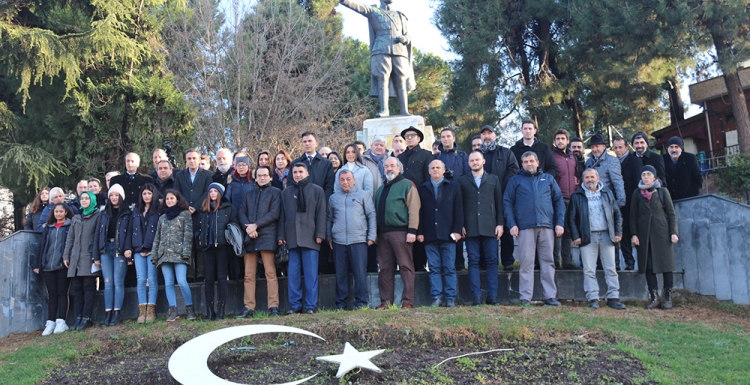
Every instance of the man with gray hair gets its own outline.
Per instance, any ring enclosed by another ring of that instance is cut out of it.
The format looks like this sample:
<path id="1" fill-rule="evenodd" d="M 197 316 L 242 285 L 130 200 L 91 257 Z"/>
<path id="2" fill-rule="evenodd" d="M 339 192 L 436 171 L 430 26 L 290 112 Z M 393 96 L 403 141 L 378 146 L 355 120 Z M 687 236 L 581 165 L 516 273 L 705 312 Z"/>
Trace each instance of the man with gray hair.
<path id="1" fill-rule="evenodd" d="M 155 169 L 148 174 L 152 177 L 152 180 L 156 180 L 158 177 L 158 163 L 163 160 L 168 160 L 168 156 L 165 150 L 160 148 L 158 148 L 153 151 L 152 156 L 152 163 Z"/>
<path id="2" fill-rule="evenodd" d="M 512 236 L 518 237 L 520 266 L 519 277 L 519 289 L 522 306 L 529 306 L 532 299 L 534 284 L 534 267 L 535 255 L 538 255 L 542 285 L 544 294 L 544 305 L 549 306 L 561 306 L 556 297 L 557 291 L 554 278 L 555 268 L 553 253 L 554 236 L 563 236 L 564 227 L 565 206 L 560 189 L 553 176 L 540 170 L 538 157 L 534 151 L 529 150 L 521 155 L 522 169 L 509 180 L 503 199 L 504 212 L 507 225 Z"/>
<path id="3" fill-rule="evenodd" d="M 370 148 L 363 153 L 363 157 L 366 157 L 374 161 L 378 166 L 380 176 L 381 180 L 385 181 L 384 161 L 387 157 L 387 145 L 385 139 L 381 136 L 374 136 L 371 142 Z M 377 189 L 375 187 L 375 192 Z"/>
<path id="4" fill-rule="evenodd" d="M 125 206 L 129 206 L 132 204 L 137 204 L 139 201 L 141 187 L 148 183 L 153 183 L 153 179 L 148 175 L 144 175 L 138 172 L 138 169 L 140 165 L 140 158 L 138 154 L 132 152 L 125 155 L 125 166 L 126 172 L 123 174 L 115 176 L 111 179 L 110 184 L 113 185 L 118 184 L 123 187 L 125 192 L 124 201 Z"/>
<path id="5" fill-rule="evenodd" d="M 378 285 L 381 303 L 378 309 L 385 309 L 394 302 L 395 277 L 396 263 L 398 263 L 400 275 L 403 283 L 402 308 L 411 309 L 414 305 L 415 283 L 414 266 L 412 250 L 419 224 L 419 215 L 421 203 L 417 189 L 413 182 L 402 176 L 403 166 L 397 158 L 392 157 L 385 160 L 386 183 L 376 191 L 375 198 L 377 225 L 378 262 L 380 267 L 378 278 Z"/>
<path id="6" fill-rule="evenodd" d="M 377 233 L 376 228 L 376 216 L 374 204 L 370 192 L 358 189 L 355 184 L 354 174 L 348 169 L 342 169 L 338 176 L 340 189 L 331 196 L 327 208 L 327 238 L 333 251 L 334 261 L 336 272 L 336 305 L 338 309 L 347 309 L 348 305 L 349 285 L 349 278 L 350 272 L 354 277 L 354 309 L 365 307 L 369 304 L 369 295 L 366 276 L 367 272 L 368 246 L 374 245 Z"/>
<path id="7" fill-rule="evenodd" d="M 230 150 L 225 148 L 220 148 L 216 153 L 215 159 L 216 161 L 216 170 L 212 177 L 212 181 L 221 184 L 226 188 L 229 182 L 228 178 L 234 172 L 234 168 L 232 166 L 232 158 L 233 154 Z"/>
<path id="8" fill-rule="evenodd" d="M 609 307 L 620 310 L 625 309 L 625 305 L 619 301 L 619 283 L 615 259 L 616 245 L 622 238 L 622 216 L 612 192 L 606 188 L 602 182 L 596 169 L 591 168 L 584 170 L 582 188 L 575 191 L 571 196 L 569 206 L 568 224 L 574 244 L 579 245 L 583 265 L 584 279 L 584 288 L 590 308 L 599 309 L 599 287 L 596 275 L 596 267 L 597 259 L 601 260 L 607 286 L 606 300 Z"/>

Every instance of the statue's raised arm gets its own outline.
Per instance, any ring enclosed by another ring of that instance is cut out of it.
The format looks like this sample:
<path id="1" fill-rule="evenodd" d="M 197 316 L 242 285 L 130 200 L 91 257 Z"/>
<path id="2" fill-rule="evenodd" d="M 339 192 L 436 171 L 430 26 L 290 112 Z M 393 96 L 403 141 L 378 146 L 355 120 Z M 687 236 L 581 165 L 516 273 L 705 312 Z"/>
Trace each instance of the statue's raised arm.
<path id="1" fill-rule="evenodd" d="M 369 6 L 354 0 L 340 0 L 341 4 L 366 17 L 369 22 L 371 66 L 371 96 L 379 98 L 380 110 L 375 117 L 382 117 L 389 116 L 388 101 L 394 93 L 398 100 L 401 115 L 408 115 L 408 92 L 414 90 L 416 85 L 413 73 L 411 40 L 408 33 L 407 24 L 408 20 L 404 14 L 390 9 L 391 0 L 380 0 L 380 7 Z"/>

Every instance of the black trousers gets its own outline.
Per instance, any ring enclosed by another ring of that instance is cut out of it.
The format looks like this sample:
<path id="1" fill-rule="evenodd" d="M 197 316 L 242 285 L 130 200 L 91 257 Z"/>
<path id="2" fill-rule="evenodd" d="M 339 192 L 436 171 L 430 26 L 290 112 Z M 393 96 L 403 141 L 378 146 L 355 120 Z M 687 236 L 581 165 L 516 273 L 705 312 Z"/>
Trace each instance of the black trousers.
<path id="1" fill-rule="evenodd" d="M 71 279 L 70 294 L 75 298 L 74 303 L 74 314 L 78 317 L 82 317 L 91 319 L 92 315 L 96 292 L 96 276 L 84 276 L 82 277 L 75 277 Z"/>
<path id="2" fill-rule="evenodd" d="M 649 291 L 654 291 L 658 290 L 658 283 L 656 275 L 653 271 L 653 267 L 651 251 L 649 249 L 649 253 L 647 258 L 646 273 L 645 271 L 646 276 L 647 284 Z M 662 272 L 663 278 L 663 286 L 664 290 L 673 288 L 673 272 Z"/>
<path id="3" fill-rule="evenodd" d="M 501 241 L 500 250 L 501 262 L 503 267 L 513 266 L 515 260 L 513 256 L 514 248 L 514 241 L 513 237 L 510 233 L 509 228 L 504 227 L 503 234 L 500 240 Z"/>
<path id="4" fill-rule="evenodd" d="M 221 246 L 217 247 L 210 247 L 203 251 L 203 265 L 205 276 L 205 290 L 206 300 L 209 304 L 214 301 L 214 287 L 216 282 L 218 282 L 218 301 L 226 301 L 228 287 L 227 278 L 227 274 L 228 258 L 230 258 L 230 252 L 234 255 L 229 246 Z"/>
<path id="5" fill-rule="evenodd" d="M 67 276 L 67 268 L 54 271 L 44 271 L 43 274 L 44 281 L 48 292 L 48 320 L 54 321 L 57 319 L 66 319 L 69 304 L 68 293 L 70 280 Z"/>
<path id="6" fill-rule="evenodd" d="M 631 243 L 632 233 L 629 228 L 630 227 L 623 226 L 622 232 L 623 230 L 622 240 L 616 245 L 618 250 L 622 250 L 623 258 L 625 263 L 625 267 L 621 267 L 624 268 L 635 265 L 635 259 L 633 255 L 633 248 Z M 620 253 L 616 253 L 616 257 L 618 257 Z"/>

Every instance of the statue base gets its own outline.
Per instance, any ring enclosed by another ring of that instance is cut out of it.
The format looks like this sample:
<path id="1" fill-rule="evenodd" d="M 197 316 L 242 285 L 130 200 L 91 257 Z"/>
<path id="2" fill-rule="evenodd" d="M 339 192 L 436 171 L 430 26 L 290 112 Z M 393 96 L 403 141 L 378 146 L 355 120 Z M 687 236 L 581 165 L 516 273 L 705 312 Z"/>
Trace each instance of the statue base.
<path id="1" fill-rule="evenodd" d="M 396 116 L 368 119 L 363 122 L 363 130 L 357 132 L 357 139 L 366 143 L 369 147 L 373 138 L 377 136 L 385 138 L 388 149 L 392 149 L 392 140 L 394 136 L 400 135 L 401 131 L 409 127 L 414 127 L 420 130 L 424 135 L 424 139 L 421 144 L 421 147 L 430 151 L 432 150 L 432 145 L 435 140 L 435 135 L 432 126 L 425 126 L 425 121 L 423 117 L 415 115 L 407 116 L 396 115 Z"/>

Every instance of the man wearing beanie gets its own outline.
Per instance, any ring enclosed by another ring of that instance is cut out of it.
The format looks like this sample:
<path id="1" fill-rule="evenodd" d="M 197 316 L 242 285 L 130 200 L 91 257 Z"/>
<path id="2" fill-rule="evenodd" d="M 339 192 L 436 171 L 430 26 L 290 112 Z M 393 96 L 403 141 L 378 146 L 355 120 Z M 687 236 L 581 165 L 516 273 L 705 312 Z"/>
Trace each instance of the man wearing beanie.
<path id="1" fill-rule="evenodd" d="M 653 167 L 656 171 L 656 176 L 661 182 L 663 188 L 668 186 L 665 170 L 664 161 L 662 157 L 649 150 L 649 142 L 646 134 L 642 132 L 638 132 L 632 137 L 631 142 L 632 145 L 635 150 L 635 155 L 640 158 L 644 166 L 649 165 Z"/>
<path id="2" fill-rule="evenodd" d="M 675 200 L 698 196 L 702 187 L 703 181 L 701 170 L 695 155 L 684 151 L 684 142 L 680 137 L 674 136 L 669 139 L 666 144 L 667 153 L 662 155 L 665 166 L 667 187 L 673 200 Z"/>

